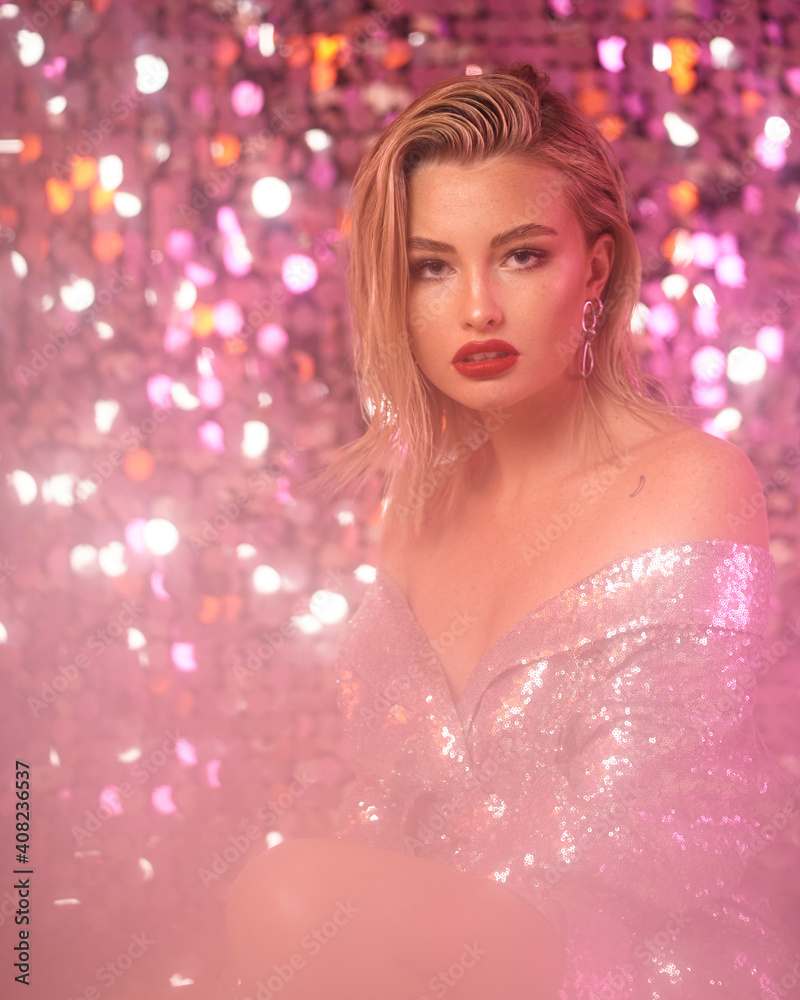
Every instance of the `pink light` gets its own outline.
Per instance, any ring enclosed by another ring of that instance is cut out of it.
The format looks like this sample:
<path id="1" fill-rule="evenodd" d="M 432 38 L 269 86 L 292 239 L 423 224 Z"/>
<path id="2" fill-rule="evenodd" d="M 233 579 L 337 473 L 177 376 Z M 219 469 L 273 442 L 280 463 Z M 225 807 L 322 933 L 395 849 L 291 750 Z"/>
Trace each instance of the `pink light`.
<path id="1" fill-rule="evenodd" d="M 214 304 L 213 313 L 214 327 L 222 337 L 231 337 L 239 333 L 244 324 L 244 318 L 240 305 L 235 300 L 225 299 Z"/>
<path id="2" fill-rule="evenodd" d="M 768 360 L 779 362 L 783 357 L 784 342 L 785 330 L 780 326 L 765 326 L 758 330 L 756 336 L 756 346 Z"/>
<path id="3" fill-rule="evenodd" d="M 148 398 L 153 405 L 163 408 L 171 408 L 173 404 L 172 401 L 172 391 L 173 379 L 168 375 L 159 373 L 150 377 L 147 381 L 146 386 L 146 390 Z"/>
<path id="4" fill-rule="evenodd" d="M 623 60 L 623 52 L 627 43 L 626 39 L 619 36 L 612 36 L 598 41 L 598 57 L 601 64 L 607 71 L 616 73 L 625 69 L 625 64 Z"/>
<path id="5" fill-rule="evenodd" d="M 718 317 L 719 307 L 716 303 L 712 305 L 697 305 L 693 312 L 693 325 L 695 332 L 702 336 L 710 338 L 716 338 L 719 334 Z"/>
<path id="6" fill-rule="evenodd" d="M 228 206 L 223 206 L 218 210 L 217 217 L 217 223 L 219 230 L 227 236 L 242 235 L 242 231 L 237 217 L 233 209 Z"/>
<path id="7" fill-rule="evenodd" d="M 197 757 L 196 750 L 193 744 L 187 740 L 182 738 L 177 740 L 176 745 L 176 756 L 181 762 L 187 765 L 197 765 Z"/>
<path id="8" fill-rule="evenodd" d="M 127 546 L 133 551 L 138 554 L 142 554 L 146 552 L 147 548 L 144 541 L 144 530 L 147 520 L 143 518 L 132 518 L 126 525 L 124 529 L 124 535 Z"/>
<path id="9" fill-rule="evenodd" d="M 63 73 L 67 65 L 66 59 L 62 56 L 57 56 L 49 63 L 43 66 L 42 70 L 43 74 L 46 79 L 55 79 Z"/>
<path id="10" fill-rule="evenodd" d="M 224 437 L 224 433 L 222 427 L 214 421 L 206 421 L 199 427 L 198 432 L 201 442 L 207 449 L 216 454 L 221 454 L 225 452 Z"/>
<path id="11" fill-rule="evenodd" d="M 243 80 L 236 84 L 231 91 L 231 103 L 236 114 L 241 117 L 256 115 L 262 110 L 264 103 L 264 92 L 262 88 L 250 80 Z"/>
<path id="12" fill-rule="evenodd" d="M 730 287 L 744 287 L 747 282 L 745 274 L 745 263 L 743 258 L 737 254 L 730 254 L 719 258 L 715 268 L 715 275 L 720 284 Z"/>
<path id="13" fill-rule="evenodd" d="M 247 247 L 243 237 L 226 241 L 222 249 L 223 263 L 227 272 L 232 275 L 239 277 L 249 274 L 252 269 L 252 256 Z"/>
<path id="14" fill-rule="evenodd" d="M 209 408 L 215 408 L 221 405 L 224 399 L 224 390 L 222 382 L 214 376 L 206 378 L 200 378 L 198 385 L 198 395 L 203 405 Z"/>
<path id="15" fill-rule="evenodd" d="M 175 813 L 177 808 L 172 799 L 172 786 L 168 785 L 154 787 L 151 797 L 152 804 L 156 811 L 163 814 L 168 815 Z"/>
<path id="16" fill-rule="evenodd" d="M 195 658 L 195 648 L 194 643 L 188 642 L 173 642 L 171 646 L 171 657 L 173 664 L 177 670 L 184 672 L 194 672 L 197 668 L 197 664 Z"/>
<path id="17" fill-rule="evenodd" d="M 190 331 L 177 326 L 169 326 L 165 331 L 163 341 L 164 350 L 170 353 L 174 353 L 191 341 L 192 335 Z"/>
<path id="18" fill-rule="evenodd" d="M 727 362 L 726 355 L 719 349 L 710 345 L 702 347 L 695 352 L 691 359 L 691 370 L 697 380 L 706 383 L 714 383 L 719 381 L 726 372 Z"/>
<path id="19" fill-rule="evenodd" d="M 784 77 L 788 87 L 795 96 L 800 96 L 800 68 L 796 67 L 792 67 L 784 70 Z"/>
<path id="20" fill-rule="evenodd" d="M 692 235 L 691 240 L 691 248 L 693 260 L 698 266 L 709 268 L 714 266 L 718 257 L 719 252 L 717 239 L 711 234 L 703 232 L 697 232 Z"/>
<path id="21" fill-rule="evenodd" d="M 120 815 L 124 812 L 119 795 L 119 788 L 116 786 L 107 786 L 101 792 L 99 798 L 100 806 L 112 815 Z"/>
<path id="22" fill-rule="evenodd" d="M 261 327 L 257 333 L 257 341 L 259 350 L 268 355 L 278 355 L 286 346 L 289 339 L 286 330 L 277 324 L 270 323 Z"/>
<path id="23" fill-rule="evenodd" d="M 649 331 L 655 335 L 664 338 L 672 337 L 679 327 L 678 317 L 675 308 L 669 303 L 659 303 L 652 307 L 646 320 L 646 325 Z"/>
<path id="24" fill-rule="evenodd" d="M 291 254 L 284 260 L 282 268 L 282 278 L 285 285 L 293 294 L 302 294 L 315 286 L 318 278 L 318 270 L 314 261 L 305 255 L 297 254 Z"/>
<path id="25" fill-rule="evenodd" d="M 160 600 L 171 600 L 170 594 L 165 590 L 163 581 L 164 577 L 163 571 L 155 570 L 150 574 L 150 582 L 151 590 L 156 598 Z"/>
<path id="26" fill-rule="evenodd" d="M 290 481 L 288 477 L 278 477 L 276 480 L 276 486 L 275 497 L 278 503 L 283 504 L 292 503 L 294 499 L 290 491 Z"/>
<path id="27" fill-rule="evenodd" d="M 209 785 L 211 787 L 217 788 L 222 786 L 219 780 L 219 771 L 221 764 L 221 759 L 210 760 L 206 765 L 206 778 Z"/>
<path id="28" fill-rule="evenodd" d="M 786 154 L 784 145 L 775 141 L 771 140 L 762 132 L 755 140 L 754 149 L 756 159 L 767 169 L 775 171 L 780 170 L 786 163 Z"/>
<path id="29" fill-rule="evenodd" d="M 167 235 L 165 248 L 168 255 L 175 261 L 184 261 L 188 259 L 194 251 L 195 245 L 195 240 L 193 235 L 189 230 L 173 229 Z"/>
<path id="30" fill-rule="evenodd" d="M 213 284 L 218 279 L 215 271 L 196 262 L 191 261 L 186 263 L 184 270 L 185 276 L 194 284 L 198 287 L 206 287 Z"/>

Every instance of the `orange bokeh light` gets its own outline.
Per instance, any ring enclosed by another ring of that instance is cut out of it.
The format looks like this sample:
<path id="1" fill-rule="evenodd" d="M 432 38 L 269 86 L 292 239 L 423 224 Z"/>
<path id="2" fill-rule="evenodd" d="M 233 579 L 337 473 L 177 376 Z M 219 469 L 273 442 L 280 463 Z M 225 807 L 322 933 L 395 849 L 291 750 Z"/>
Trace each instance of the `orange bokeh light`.
<path id="1" fill-rule="evenodd" d="M 211 156 L 216 166 L 221 167 L 227 166 L 235 162 L 239 159 L 241 151 L 241 143 L 237 136 L 227 133 L 218 133 L 213 136 L 211 143 Z"/>
<path id="2" fill-rule="evenodd" d="M 119 256 L 123 249 L 124 243 L 121 234 L 115 231 L 103 231 L 94 233 L 92 240 L 92 251 L 96 259 L 105 262 L 110 262 L 114 260 Z"/>
<path id="3" fill-rule="evenodd" d="M 671 207 L 674 214 L 684 214 L 692 212 L 698 207 L 699 201 L 699 193 L 695 184 L 685 179 L 668 187 L 668 195 Z"/>
<path id="4" fill-rule="evenodd" d="M 141 448 L 137 448 L 127 454 L 124 461 L 123 467 L 129 478 L 135 481 L 143 481 L 147 479 L 152 475 L 154 468 L 154 461 L 152 455 L 147 449 Z"/>
<path id="5" fill-rule="evenodd" d="M 601 133 L 608 142 L 612 142 L 621 137 L 624 133 L 626 129 L 626 125 L 624 119 L 616 115 L 608 115 L 602 119 L 598 124 L 598 128 Z"/>
<path id="6" fill-rule="evenodd" d="M 92 156 L 84 157 L 75 156 L 72 160 L 72 170 L 71 181 L 75 190 L 85 190 L 91 187 L 97 179 L 98 173 L 97 161 Z"/>
<path id="7" fill-rule="evenodd" d="M 42 140 L 40 135 L 36 133 L 24 133 L 19 137 L 23 143 L 23 148 L 19 155 L 19 159 L 20 163 L 29 163 L 38 160 L 42 152 Z"/>
<path id="8" fill-rule="evenodd" d="M 197 303 L 193 308 L 192 330 L 196 338 L 204 338 L 210 336 L 214 329 L 214 321 L 213 310 L 210 305 L 203 303 Z"/>
<path id="9" fill-rule="evenodd" d="M 49 211 L 53 214 L 63 214 L 71 207 L 74 197 L 73 189 L 70 183 L 54 178 L 49 178 L 46 183 L 46 193 Z"/>

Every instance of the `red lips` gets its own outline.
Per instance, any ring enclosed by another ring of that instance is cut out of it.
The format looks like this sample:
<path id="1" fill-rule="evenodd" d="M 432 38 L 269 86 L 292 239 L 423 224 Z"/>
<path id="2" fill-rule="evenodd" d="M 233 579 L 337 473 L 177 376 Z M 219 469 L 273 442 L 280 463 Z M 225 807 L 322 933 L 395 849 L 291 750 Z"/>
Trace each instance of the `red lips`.
<path id="1" fill-rule="evenodd" d="M 453 364 L 460 362 L 469 356 L 486 353 L 501 353 L 515 356 L 519 353 L 513 346 L 502 340 L 491 339 L 479 342 L 473 341 L 463 345 L 456 353 L 451 362 Z"/>

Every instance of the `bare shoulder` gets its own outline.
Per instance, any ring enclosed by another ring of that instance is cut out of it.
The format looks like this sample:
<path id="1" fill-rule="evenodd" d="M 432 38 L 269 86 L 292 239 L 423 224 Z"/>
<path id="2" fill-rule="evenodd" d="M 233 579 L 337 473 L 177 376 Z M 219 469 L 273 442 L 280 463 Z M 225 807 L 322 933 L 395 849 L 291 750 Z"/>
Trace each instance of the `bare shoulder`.
<path id="1" fill-rule="evenodd" d="M 747 455 L 734 444 L 687 425 L 684 429 L 661 438 L 649 450 L 647 465 L 652 477 L 654 514 L 663 528 L 671 533 L 673 538 L 697 538 L 722 539 L 769 548 L 769 533 L 762 488 L 756 471 Z"/>

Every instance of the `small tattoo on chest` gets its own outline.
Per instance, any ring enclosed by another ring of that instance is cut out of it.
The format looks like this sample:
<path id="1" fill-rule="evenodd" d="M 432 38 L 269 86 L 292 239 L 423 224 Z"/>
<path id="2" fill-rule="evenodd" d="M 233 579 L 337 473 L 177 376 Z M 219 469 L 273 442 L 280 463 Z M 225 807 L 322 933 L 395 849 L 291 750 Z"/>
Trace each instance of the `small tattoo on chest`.
<path id="1" fill-rule="evenodd" d="M 633 493 L 629 494 L 629 497 L 632 497 L 639 493 L 643 486 L 645 481 L 645 477 L 640 475 L 639 479 L 639 483 L 636 489 Z"/>

